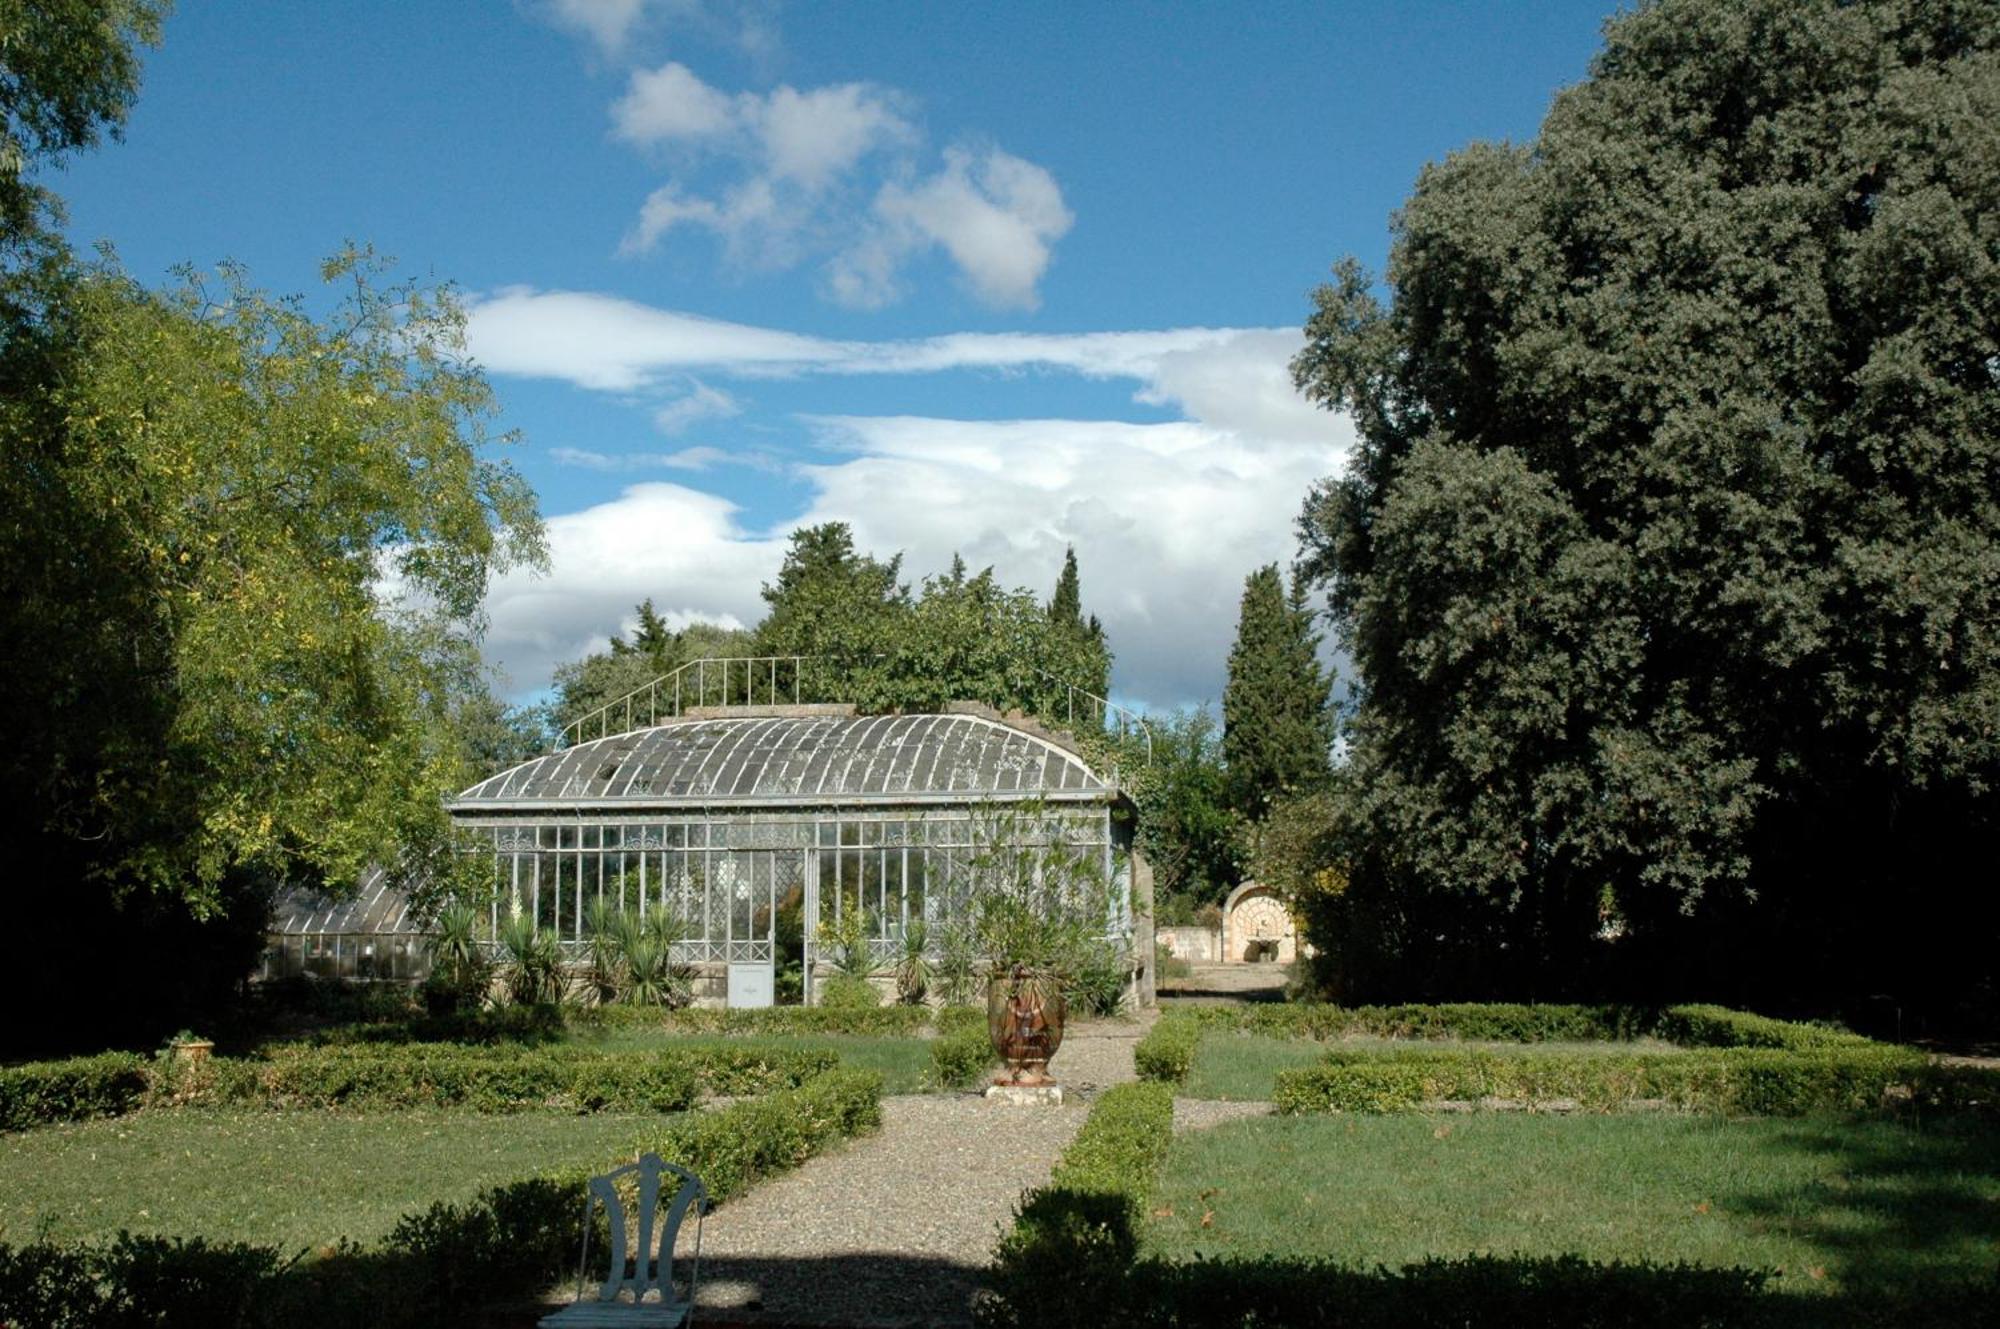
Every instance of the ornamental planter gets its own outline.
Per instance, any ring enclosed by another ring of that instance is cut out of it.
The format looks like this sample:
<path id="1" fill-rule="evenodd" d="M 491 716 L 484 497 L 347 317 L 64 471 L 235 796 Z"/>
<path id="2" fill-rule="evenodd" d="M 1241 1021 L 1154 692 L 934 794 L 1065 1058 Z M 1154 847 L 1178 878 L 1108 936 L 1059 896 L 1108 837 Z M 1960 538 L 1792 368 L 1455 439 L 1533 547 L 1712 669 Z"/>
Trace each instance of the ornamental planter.
<path id="1" fill-rule="evenodd" d="M 181 1068 L 191 1072 L 199 1070 L 207 1063 L 214 1048 L 214 1043 L 210 1040 L 188 1040 L 172 1044 L 174 1062 Z"/>
<path id="2" fill-rule="evenodd" d="M 1065 1006 L 1061 982 L 1055 974 L 1030 970 L 1018 965 L 1008 971 L 989 976 L 987 1006 L 989 1035 L 996 1054 L 1007 1064 L 1007 1073 L 996 1078 L 994 1084 L 1035 1087 L 1056 1083 L 1047 1073 L 1048 1064 L 1061 1045 L 1065 1021 Z"/>

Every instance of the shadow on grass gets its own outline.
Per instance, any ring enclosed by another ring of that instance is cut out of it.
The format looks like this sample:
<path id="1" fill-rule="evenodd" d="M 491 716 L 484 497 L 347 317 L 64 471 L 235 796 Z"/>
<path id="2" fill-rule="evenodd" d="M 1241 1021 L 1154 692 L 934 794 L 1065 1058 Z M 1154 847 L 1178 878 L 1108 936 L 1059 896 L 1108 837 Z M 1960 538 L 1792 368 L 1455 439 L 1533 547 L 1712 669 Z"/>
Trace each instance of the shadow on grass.
<path id="1" fill-rule="evenodd" d="M 1754 1192 L 1734 1196 L 1734 1208 L 1829 1253 L 1828 1271 L 1851 1289 L 1894 1296 L 1922 1290 L 1953 1271 L 1993 1259 L 2000 1246 L 2000 1199 L 1994 1195 L 1994 1178 L 2000 1175 L 2000 1123 L 1966 1117 L 1908 1124 L 1871 1122 L 1818 1126 L 1806 1121 L 1775 1139 L 1769 1147 L 1809 1155 L 1837 1166 L 1833 1182 L 1813 1188 L 1810 1206 Z"/>
<path id="2" fill-rule="evenodd" d="M 1747 1329 L 1813 1329 L 1889 1325 L 1934 1329 L 1994 1323 L 2000 1279 L 1869 1287 L 1817 1295 L 1773 1291 L 1762 1271 L 1635 1262 L 1594 1263 L 1579 1256 L 1435 1258 L 1393 1269 L 1277 1257 L 1176 1262 L 1133 1258 L 1137 1249 L 1128 1202 L 1121 1196 L 1046 1190 L 1035 1193 L 993 1271 L 987 1325 L 1057 1329 L 1165 1325 L 1186 1329 L 1227 1329 L 1280 1325 L 1314 1329 L 1496 1329 L 1502 1326 L 1574 1326 L 1580 1329 L 1682 1329 L 1686 1326 L 1743 1326 Z"/>

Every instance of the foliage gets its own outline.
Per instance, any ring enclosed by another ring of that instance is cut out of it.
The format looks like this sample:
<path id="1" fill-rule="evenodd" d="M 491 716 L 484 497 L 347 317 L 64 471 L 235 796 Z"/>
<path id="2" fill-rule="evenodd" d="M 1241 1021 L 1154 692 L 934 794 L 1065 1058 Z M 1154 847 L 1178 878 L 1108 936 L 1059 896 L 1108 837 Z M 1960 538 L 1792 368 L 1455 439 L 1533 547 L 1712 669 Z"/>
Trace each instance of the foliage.
<path id="1" fill-rule="evenodd" d="M 1192 1068 L 1197 1048 L 1204 1030 L 1202 1022 L 1181 1011 L 1164 1012 L 1148 1033 L 1135 1045 L 1134 1054 L 1136 1072 L 1142 1080 L 1178 1084 L 1184 1082 Z"/>
<path id="2" fill-rule="evenodd" d="M 671 1032 L 753 1036 L 774 1035 L 841 1034 L 864 1036 L 909 1037 L 920 1031 L 931 1018 L 931 1012 L 919 1007 L 877 1005 L 867 1008 L 788 1007 L 715 1009 L 684 1008 L 661 1016 L 640 1017 L 640 1013 L 619 1010 L 577 1013 L 579 1023 L 594 1023 L 604 1016 L 615 1022 L 630 1019 L 648 1024 L 661 1024 Z"/>
<path id="3" fill-rule="evenodd" d="M 463 901 L 453 900 L 440 909 L 433 923 L 433 930 L 427 941 L 431 969 L 423 987 L 437 1014 L 479 1008 L 491 982 L 492 965 L 479 938 L 481 920 L 477 910 Z"/>
<path id="4" fill-rule="evenodd" d="M 40 1242 L 19 1248 L 0 1246 L 0 1314 L 10 1324 L 61 1326 L 219 1324 L 294 1329 L 355 1323 L 364 1312 L 371 1323 L 410 1326 L 476 1319 L 489 1301 L 514 1301 L 543 1291 L 572 1272 L 586 1171 L 569 1168 L 486 1188 L 467 1203 L 440 1202 L 404 1218 L 380 1245 L 367 1251 L 344 1242 L 313 1263 L 283 1262 L 273 1248 L 123 1236 L 109 1245 Z M 677 1120 L 639 1146 L 680 1162 L 702 1177 L 713 1202 L 729 1199 L 764 1177 L 787 1170 L 838 1142 L 879 1126 L 880 1079 L 873 1073 L 833 1070 L 790 1089 Z"/>
<path id="5" fill-rule="evenodd" d="M 641 916 L 622 911 L 611 918 L 611 953 L 618 999 L 630 1005 L 651 1009 L 660 1007 L 681 1008 L 693 1002 L 693 967 L 674 958 L 674 947 L 684 941 L 690 931 L 686 920 L 662 903 Z"/>
<path id="6" fill-rule="evenodd" d="M 1193 707 L 1147 720 L 1153 741 L 1151 762 L 1129 747 L 1115 753 L 1120 772 L 1138 813 L 1135 839 L 1155 874 L 1155 900 L 1187 899 L 1218 904 L 1243 877 L 1243 820 L 1231 806 L 1221 740 L 1214 714 L 1204 707 Z"/>
<path id="7" fill-rule="evenodd" d="M 1330 779 L 1334 730 L 1331 678 L 1318 662 L 1318 642 L 1300 580 L 1295 577 L 1288 596 L 1276 563 L 1256 570 L 1246 579 L 1223 699 L 1223 749 L 1230 807 L 1249 820 L 1261 820 L 1277 800 L 1314 790 Z"/>
<path id="8" fill-rule="evenodd" d="M 987 1318 L 994 1324 L 1044 1323 L 1067 1314 L 1071 1323 L 1101 1323 L 1137 1254 L 1136 1232 L 1172 1135 L 1172 1091 L 1158 1084 L 1129 1084 L 1112 1087 L 1097 1100 L 1074 1140 L 1059 1159 L 1049 1184 L 1024 1197 L 1013 1228 L 1001 1238 L 987 1282 L 999 1301 Z M 1092 1318 L 1082 1319 L 1086 1305 Z"/>
<path id="9" fill-rule="evenodd" d="M 816 995 L 820 1007 L 840 1011 L 868 1010 L 882 1005 L 882 993 L 867 977 L 843 971 L 837 971 L 819 982 Z"/>
<path id="10" fill-rule="evenodd" d="M 928 953 L 931 929 L 918 917 L 905 925 L 900 941 L 900 954 L 894 966 L 894 978 L 898 1001 L 908 1005 L 922 1004 L 925 1000 L 934 974 Z"/>
<path id="11" fill-rule="evenodd" d="M 1101 942 L 1086 952 L 1082 966 L 1069 977 L 1064 986 L 1065 1000 L 1070 1009 L 1083 1016 L 1106 1017 L 1116 1015 L 1123 1006 L 1131 970 L 1123 951 L 1109 942 Z"/>
<path id="12" fill-rule="evenodd" d="M 497 938 L 501 955 L 501 977 L 508 1000 L 517 1005 L 530 1006 L 561 1001 L 568 984 L 559 941 L 553 930 L 538 928 L 532 914 L 515 913 L 501 920 Z"/>
<path id="13" fill-rule="evenodd" d="M 751 633 L 698 622 L 671 631 L 648 599 L 636 607 L 637 625 L 629 642 L 619 633 L 612 633 L 607 650 L 555 668 L 557 696 L 549 722 L 557 732 L 692 662 L 706 658 L 740 658 L 756 653 Z M 782 674 L 779 699 L 755 688 L 766 679 L 749 679 L 740 690 L 724 692 L 719 672 L 695 670 L 683 676 L 679 696 L 683 706 L 750 701 L 791 700 L 790 673 Z M 647 720 L 647 713 L 610 715 L 607 732 L 619 732 Z M 660 700 L 669 705 L 676 695 L 670 687 Z"/>
<path id="14" fill-rule="evenodd" d="M 945 1027 L 942 1020 L 938 1036 L 930 1041 L 931 1081 L 940 1088 L 964 1088 L 973 1085 L 997 1061 L 984 1011 L 963 1011 L 967 1018 L 952 1027 Z"/>
<path id="15" fill-rule="evenodd" d="M 2000 1108 L 2000 1077 L 1989 1072 L 1982 1104 L 1952 1077 L 1944 1077 L 1931 1092 L 1932 1064 L 1918 1053 L 1866 1044 L 1801 1051 L 1781 1049 L 1693 1049 L 1656 1053 L 1563 1053 L 1542 1051 L 1505 1055 L 1480 1050 L 1429 1048 L 1381 1052 L 1332 1050 L 1317 1066 L 1279 1073 L 1274 1098 L 1280 1112 L 1351 1111 L 1408 1111 L 1435 1100 L 1537 1103 L 1567 1099 L 1588 1109 L 1609 1110 L 1661 1102 L 1678 1110 L 1773 1116 L 1894 1111 L 1913 1101 L 1960 1111 Z"/>
<path id="16" fill-rule="evenodd" d="M 148 1091 L 147 1061 L 135 1054 L 114 1052 L 65 1060 L 0 1067 L 0 1132 L 24 1130 L 38 1125 L 120 1115 L 138 1106 Z"/>
<path id="17" fill-rule="evenodd" d="M 2000 513 L 1992 502 L 2000 397 L 1992 371 L 2000 159 L 1968 148 L 2000 114 L 2000 10 L 1902 0 L 1664 0 L 1613 19 L 1588 80 L 1561 93 L 1531 145 L 1475 145 L 1427 169 L 1398 218 L 1385 307 L 1351 261 L 1318 293 L 1294 376 L 1311 399 L 1352 414 L 1362 440 L 1344 474 L 1315 488 L 1300 518 L 1307 558 L 1359 673 L 1348 888 L 1328 925 L 1356 995 L 1553 994 L 1556 988 L 1657 993 L 1691 971 L 1717 996 L 1820 1000 L 1894 991 L 1937 1012 L 1992 983 L 1995 897 L 1963 886 L 1993 855 L 2000 802 Z"/>
<path id="18" fill-rule="evenodd" d="M 948 866 L 939 885 L 966 917 L 971 949 L 989 974 L 1009 971 L 1018 966 L 1071 981 L 1097 963 L 1113 920 L 1113 886 L 1104 874 L 1097 847 L 1072 843 L 1061 818 L 1038 803 L 981 807 L 970 823 L 970 846 Z"/>
<path id="19" fill-rule="evenodd" d="M 27 179 L 35 166 L 56 165 L 73 152 L 94 146 L 103 132 L 118 138 L 139 86 L 138 47 L 157 45 L 168 6 L 163 0 L 11 0 L 0 7 L 0 30 L 6 33 L 6 84 L 0 91 L 0 247 L 9 261 L 54 238 L 48 233 L 60 219 L 60 207 L 53 196 Z"/>

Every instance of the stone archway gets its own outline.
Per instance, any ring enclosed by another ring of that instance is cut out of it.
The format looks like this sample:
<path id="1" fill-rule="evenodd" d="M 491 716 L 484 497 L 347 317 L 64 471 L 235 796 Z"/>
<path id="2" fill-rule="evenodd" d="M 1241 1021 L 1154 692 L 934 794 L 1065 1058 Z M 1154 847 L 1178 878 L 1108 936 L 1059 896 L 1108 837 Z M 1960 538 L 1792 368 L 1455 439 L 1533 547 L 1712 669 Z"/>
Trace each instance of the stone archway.
<path id="1" fill-rule="evenodd" d="M 1280 963 L 1290 963 L 1297 957 L 1297 928 L 1285 905 L 1270 888 L 1253 880 L 1242 883 L 1229 894 L 1224 903 L 1222 926 L 1223 960 L 1231 963 L 1267 959 Z"/>

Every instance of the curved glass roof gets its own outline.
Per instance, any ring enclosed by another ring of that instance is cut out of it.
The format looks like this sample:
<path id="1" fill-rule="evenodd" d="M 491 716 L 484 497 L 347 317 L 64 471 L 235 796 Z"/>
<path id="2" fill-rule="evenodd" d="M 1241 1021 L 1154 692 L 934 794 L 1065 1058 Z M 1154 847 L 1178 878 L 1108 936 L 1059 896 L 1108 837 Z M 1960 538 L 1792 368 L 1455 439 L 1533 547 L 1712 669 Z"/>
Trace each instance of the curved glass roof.
<path id="1" fill-rule="evenodd" d="M 337 895 L 309 887 L 295 887 L 282 891 L 274 901 L 268 932 L 290 935 L 417 934 L 422 931 L 403 892 L 390 886 L 382 867 L 368 868 L 353 895 Z"/>
<path id="2" fill-rule="evenodd" d="M 966 714 L 758 716 L 692 719 L 594 740 L 528 762 L 474 785 L 450 804 L 454 811 L 496 810 L 525 805 L 808 805 L 862 800 L 894 803 L 1107 797 L 1114 789 L 1074 754 L 1043 738 L 986 717 Z"/>

